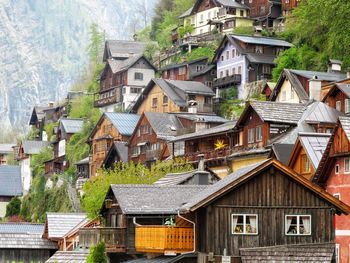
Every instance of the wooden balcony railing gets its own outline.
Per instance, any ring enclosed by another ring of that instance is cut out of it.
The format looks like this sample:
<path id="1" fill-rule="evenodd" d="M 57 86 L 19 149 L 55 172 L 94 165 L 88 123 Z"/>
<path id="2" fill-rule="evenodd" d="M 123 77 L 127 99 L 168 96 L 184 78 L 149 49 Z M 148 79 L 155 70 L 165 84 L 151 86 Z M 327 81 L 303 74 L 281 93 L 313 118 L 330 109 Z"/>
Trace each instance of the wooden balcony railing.
<path id="1" fill-rule="evenodd" d="M 107 252 L 126 252 L 126 228 L 81 228 L 79 231 L 79 243 L 80 247 L 86 248 L 90 248 L 90 247 L 95 245 L 102 241 L 105 243 Z"/>
<path id="2" fill-rule="evenodd" d="M 180 227 L 158 226 L 137 226 L 135 230 L 135 247 L 137 252 L 150 253 L 178 253 L 189 252 L 194 249 L 194 232 L 192 227 Z"/>
<path id="3" fill-rule="evenodd" d="M 204 160 L 210 160 L 227 157 L 236 152 L 243 150 L 244 147 L 242 146 L 236 146 L 233 148 L 228 148 L 220 150 L 215 150 L 204 152 L 199 152 L 187 153 L 183 156 L 187 160 L 191 162 L 195 162 L 199 161 L 199 159 L 198 155 L 203 154 L 204 156 Z"/>
<path id="4" fill-rule="evenodd" d="M 116 103 L 118 102 L 117 100 L 117 96 L 115 95 L 108 97 L 95 100 L 94 103 L 94 107 L 101 107 Z"/>
<path id="5" fill-rule="evenodd" d="M 217 79 L 214 79 L 213 86 L 214 87 L 220 87 L 239 84 L 241 83 L 241 74 L 236 74 L 234 75 L 225 77 Z"/>

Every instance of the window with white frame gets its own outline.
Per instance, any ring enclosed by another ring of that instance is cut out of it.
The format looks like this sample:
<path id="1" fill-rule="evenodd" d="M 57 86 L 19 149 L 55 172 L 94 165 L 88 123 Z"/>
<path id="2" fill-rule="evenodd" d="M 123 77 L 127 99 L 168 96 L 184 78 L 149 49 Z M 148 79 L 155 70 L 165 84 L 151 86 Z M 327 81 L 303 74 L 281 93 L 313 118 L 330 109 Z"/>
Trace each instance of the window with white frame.
<path id="1" fill-rule="evenodd" d="M 350 111 L 350 99 L 345 99 L 345 113 L 349 113 Z"/>
<path id="2" fill-rule="evenodd" d="M 340 193 L 334 193 L 333 196 L 339 200 L 340 200 Z"/>
<path id="3" fill-rule="evenodd" d="M 257 128 L 256 126 L 256 140 L 257 142 L 262 140 L 262 126 L 258 126 Z"/>
<path id="4" fill-rule="evenodd" d="M 285 234 L 288 235 L 310 235 L 311 233 L 311 215 L 286 215 L 285 218 Z"/>
<path id="5" fill-rule="evenodd" d="M 231 222 L 232 224 L 232 234 L 237 235 L 254 235 L 258 234 L 258 215 L 254 214 L 232 214 Z"/>
<path id="6" fill-rule="evenodd" d="M 254 128 L 250 128 L 252 129 L 248 129 L 248 143 L 254 143 Z"/>
<path id="7" fill-rule="evenodd" d="M 140 155 L 140 147 L 136 146 L 137 147 L 132 147 L 132 156 L 136 156 Z"/>
<path id="8" fill-rule="evenodd" d="M 344 172 L 346 173 L 350 173 L 350 158 L 344 158 Z"/>
<path id="9" fill-rule="evenodd" d="M 336 164 L 335 167 L 335 174 L 339 174 L 339 164 Z"/>
<path id="10" fill-rule="evenodd" d="M 341 101 L 336 101 L 336 110 L 341 111 Z"/>
<path id="11" fill-rule="evenodd" d="M 186 73 L 186 67 L 184 66 L 179 68 L 179 73 L 177 74 L 181 75 L 185 75 Z"/>

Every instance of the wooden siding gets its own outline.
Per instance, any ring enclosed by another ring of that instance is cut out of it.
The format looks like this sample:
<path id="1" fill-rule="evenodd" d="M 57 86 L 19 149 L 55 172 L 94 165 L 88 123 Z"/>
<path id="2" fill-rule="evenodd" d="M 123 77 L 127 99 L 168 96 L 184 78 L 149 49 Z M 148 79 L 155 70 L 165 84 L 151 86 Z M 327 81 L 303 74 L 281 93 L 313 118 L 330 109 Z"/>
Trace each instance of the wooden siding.
<path id="1" fill-rule="evenodd" d="M 293 170 L 298 174 L 304 177 L 309 180 L 313 177 L 316 168 L 314 168 L 311 161 L 307 155 L 305 151 L 300 142 L 298 142 L 296 147 L 292 154 L 291 158 L 290 156 L 291 161 L 289 165 L 289 167 Z M 307 158 L 310 168 L 308 172 L 304 172 L 303 169 L 303 158 Z"/>
<path id="2" fill-rule="evenodd" d="M 250 247 L 258 247 L 302 243 L 311 243 L 334 242 L 333 216 L 334 217 L 332 206 L 318 196 L 279 171 L 272 167 L 267 170 L 261 172 L 249 181 L 221 197 L 206 207 L 200 209 L 197 213 L 197 223 L 199 226 L 199 251 L 207 253 L 212 252 L 217 255 L 222 254 L 225 247 L 228 255 L 239 255 L 239 248 Z M 231 235 L 231 216 L 233 213 L 244 214 L 258 214 L 258 235 Z M 285 215 L 311 215 L 311 235 L 305 236 L 286 236 L 284 227 Z"/>
<path id="3" fill-rule="evenodd" d="M 216 5 L 213 0 L 203 0 L 205 1 L 201 1 L 200 5 L 198 7 L 197 12 L 200 12 L 211 9 L 212 8 L 216 7 Z"/>
<path id="4" fill-rule="evenodd" d="M 330 152 L 330 156 L 332 157 L 338 155 L 339 155 L 350 152 L 350 144 L 348 140 L 347 136 L 341 126 L 337 128 L 334 135 L 334 139 Z"/>
<path id="5" fill-rule="evenodd" d="M 243 146 L 246 147 L 250 148 L 254 147 L 259 148 L 266 146 L 269 138 L 269 126 L 267 122 L 262 121 L 258 115 L 255 111 L 251 111 L 247 116 L 246 121 L 243 125 L 244 125 L 243 140 Z M 258 127 L 262 127 L 262 140 L 257 142 L 256 137 L 256 128 Z M 254 142 L 250 143 L 249 141 L 248 143 L 248 133 L 249 129 L 254 129 Z"/>
<path id="6" fill-rule="evenodd" d="M 269 0 L 253 0 L 250 4 L 250 0 L 244 0 L 244 3 L 248 6 L 250 7 L 250 17 L 254 18 L 257 17 L 263 16 L 267 16 L 270 10 L 270 5 L 271 5 Z"/>
<path id="7" fill-rule="evenodd" d="M 345 112 L 345 99 L 349 99 L 348 98 L 341 90 L 337 89 L 336 90 L 336 91 L 325 99 L 325 103 L 329 105 L 331 107 L 335 109 L 336 109 L 336 103 L 337 101 L 341 101 L 341 112 Z"/>
<path id="8" fill-rule="evenodd" d="M 23 262 L 27 263 L 32 262 L 44 263 L 45 262 L 53 255 L 55 251 L 53 251 L 46 249 L 0 249 L 0 258 L 1 262 Z"/>

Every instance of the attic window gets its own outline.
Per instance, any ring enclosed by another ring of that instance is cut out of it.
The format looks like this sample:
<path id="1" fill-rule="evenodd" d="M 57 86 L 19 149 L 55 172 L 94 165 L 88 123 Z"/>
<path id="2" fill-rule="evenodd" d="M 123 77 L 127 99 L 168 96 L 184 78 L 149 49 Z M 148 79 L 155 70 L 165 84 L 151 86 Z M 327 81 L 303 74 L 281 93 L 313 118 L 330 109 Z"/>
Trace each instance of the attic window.
<path id="1" fill-rule="evenodd" d="M 302 173 L 306 173 L 310 172 L 310 162 L 308 158 L 304 153 L 302 156 L 301 154 L 301 160 L 302 168 L 301 166 Z"/>

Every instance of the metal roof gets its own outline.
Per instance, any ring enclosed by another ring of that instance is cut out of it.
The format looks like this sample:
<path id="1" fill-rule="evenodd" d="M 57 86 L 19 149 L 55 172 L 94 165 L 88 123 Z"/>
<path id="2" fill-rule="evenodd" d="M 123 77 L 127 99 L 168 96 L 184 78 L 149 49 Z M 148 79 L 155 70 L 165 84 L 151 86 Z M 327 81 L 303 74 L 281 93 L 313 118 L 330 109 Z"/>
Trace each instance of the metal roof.
<path id="1" fill-rule="evenodd" d="M 337 88 L 338 88 L 348 97 L 346 98 L 350 98 L 350 84 L 344 84 L 338 83 L 336 84 Z"/>
<path id="2" fill-rule="evenodd" d="M 294 144 L 289 144 L 277 143 L 272 145 L 272 150 L 275 154 L 278 161 L 282 162 L 283 164 L 288 165 L 288 162 L 291 154 L 294 147 Z"/>
<path id="3" fill-rule="evenodd" d="M 140 116 L 136 114 L 123 113 L 109 112 L 105 112 L 104 115 L 109 119 L 120 134 L 127 136 L 131 136 L 139 120 Z"/>
<path id="4" fill-rule="evenodd" d="M 19 222 L 17 223 L 7 222 L 9 223 L 0 223 L 0 233 L 22 233 L 41 234 L 39 235 L 43 234 L 44 230 L 44 224 L 26 223 Z"/>
<path id="5" fill-rule="evenodd" d="M 0 152 L 1 154 L 5 154 L 10 153 L 14 151 L 13 148 L 14 146 L 15 148 L 16 144 L 0 144 Z"/>
<path id="6" fill-rule="evenodd" d="M 165 80 L 167 83 L 173 87 L 183 91 L 184 92 L 188 94 L 197 94 L 204 95 L 213 96 L 215 95 L 212 89 L 200 82 L 194 81 L 171 80 Z"/>
<path id="7" fill-rule="evenodd" d="M 28 141 L 22 141 L 22 142 L 24 153 L 29 155 L 34 154 L 38 154 L 46 147 L 50 145 L 50 142 L 44 141 L 30 141 L 26 140 Z"/>
<path id="8" fill-rule="evenodd" d="M 313 133 L 299 133 L 299 139 L 312 164 L 315 170 L 316 170 L 318 166 L 329 141 L 331 134 Z"/>
<path id="9" fill-rule="evenodd" d="M 67 233 L 83 221 L 87 219 L 87 217 L 85 213 L 54 213 L 48 212 L 47 215 L 46 224 L 48 232 L 48 237 L 49 239 L 60 238 L 64 237 L 66 233 Z"/>
<path id="10" fill-rule="evenodd" d="M 89 253 L 89 251 L 87 250 L 85 251 L 56 251 L 56 253 L 50 258 L 45 262 L 47 263 L 86 263 L 87 261 L 87 257 Z"/>
<path id="11" fill-rule="evenodd" d="M 320 124 L 318 123 L 336 124 L 339 116 L 344 116 L 345 114 L 333 108 L 322 102 L 315 101 L 310 105 L 308 107 L 307 112 L 310 112 L 309 113 L 304 120 L 305 122 L 311 124 L 313 123 Z"/>
<path id="12" fill-rule="evenodd" d="M 212 175 L 210 173 L 206 171 L 202 171 L 194 170 L 195 171 L 191 171 L 179 173 L 174 173 L 168 174 L 165 176 L 161 178 L 152 185 L 160 186 L 179 185 L 183 184 L 185 182 L 190 179 L 197 174 L 199 174 L 208 176 Z"/>
<path id="13" fill-rule="evenodd" d="M 196 194 L 204 190 L 208 186 L 189 185 L 167 186 L 145 185 L 117 185 L 113 184 L 111 188 L 116 199 L 124 215 L 125 214 L 176 214 L 180 207 Z"/>
<path id="14" fill-rule="evenodd" d="M 0 233 L 0 249 L 38 249 L 57 250 L 58 246 L 56 242 L 50 241 L 42 238 L 41 234 L 23 233 Z"/>
<path id="15" fill-rule="evenodd" d="M 171 140 L 176 136 L 179 129 L 183 128 L 182 124 L 181 123 L 176 116 L 177 115 L 167 113 L 149 112 L 145 112 L 144 114 L 153 130 L 156 133 L 157 137 L 166 140 Z"/>
<path id="16" fill-rule="evenodd" d="M 7 196 L 12 197 L 17 196 L 21 196 L 23 192 L 22 187 L 21 173 L 21 169 L 20 166 L 5 165 L 1 165 L 3 166 L 0 166 L 0 196 Z"/>
<path id="17" fill-rule="evenodd" d="M 264 37 L 252 36 L 247 36 L 230 34 L 229 36 L 242 42 L 250 44 L 263 45 L 277 46 L 284 47 L 291 47 L 294 45 L 284 40 L 283 40 L 275 38 Z"/>
<path id="18" fill-rule="evenodd" d="M 263 64 L 267 64 L 274 65 L 277 64 L 273 61 L 275 60 L 277 56 L 273 55 L 268 55 L 253 53 L 247 53 L 246 55 L 248 60 L 252 63 Z"/>
<path id="19" fill-rule="evenodd" d="M 193 9 L 193 5 L 192 7 L 186 10 L 185 12 L 178 16 L 178 18 L 183 18 L 191 15 Z"/>
<path id="20" fill-rule="evenodd" d="M 224 123 L 230 121 L 220 116 L 213 114 L 202 114 L 184 113 L 176 113 L 176 116 L 186 119 L 198 122 L 217 123 Z"/>
<path id="21" fill-rule="evenodd" d="M 66 133 L 72 134 L 81 132 L 83 128 L 84 123 L 83 119 L 77 119 L 61 118 L 60 121 L 61 127 L 63 127 Z"/>
<path id="22" fill-rule="evenodd" d="M 336 72 L 327 72 L 311 71 L 303 70 L 289 69 L 289 71 L 297 75 L 310 79 L 317 77 L 318 80 L 321 80 L 333 82 L 342 80 L 346 78 L 346 73 Z"/>
<path id="23" fill-rule="evenodd" d="M 349 141 L 350 141 L 350 117 L 341 116 L 340 118 L 339 116 L 339 120 L 342 127 Z"/>

